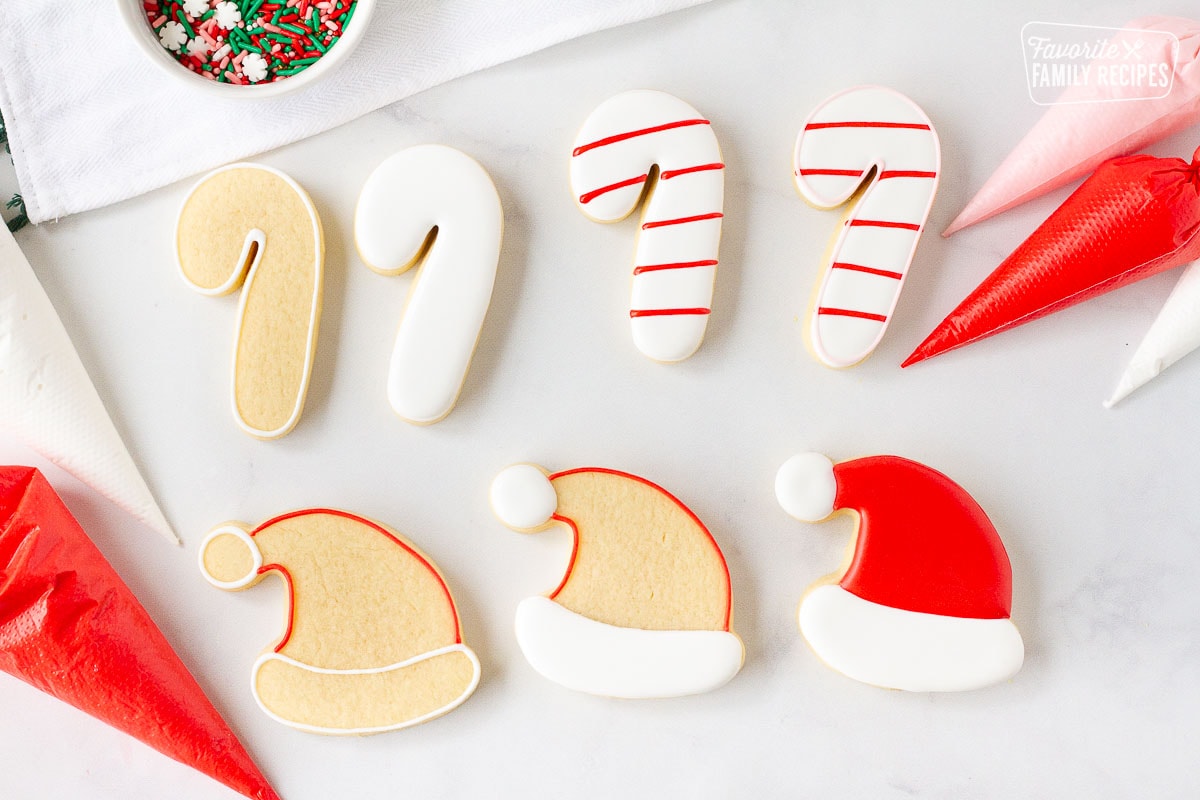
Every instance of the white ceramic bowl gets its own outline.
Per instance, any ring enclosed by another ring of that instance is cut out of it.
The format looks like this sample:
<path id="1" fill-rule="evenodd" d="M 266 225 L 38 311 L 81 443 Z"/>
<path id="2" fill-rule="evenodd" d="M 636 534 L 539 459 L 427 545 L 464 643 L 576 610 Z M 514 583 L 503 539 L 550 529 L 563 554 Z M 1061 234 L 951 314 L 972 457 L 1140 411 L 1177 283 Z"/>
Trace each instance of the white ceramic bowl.
<path id="1" fill-rule="evenodd" d="M 198 75 L 176 61 L 170 53 L 162 47 L 156 34 L 147 21 L 142 0 L 114 0 L 120 17 L 132 40 L 148 59 L 180 85 L 228 98 L 263 98 L 274 97 L 306 87 L 323 78 L 345 60 L 366 32 L 377 4 L 377 0 L 357 0 L 353 18 L 336 44 L 317 61 L 303 71 L 279 81 L 267 83 L 243 85 L 216 82 Z"/>

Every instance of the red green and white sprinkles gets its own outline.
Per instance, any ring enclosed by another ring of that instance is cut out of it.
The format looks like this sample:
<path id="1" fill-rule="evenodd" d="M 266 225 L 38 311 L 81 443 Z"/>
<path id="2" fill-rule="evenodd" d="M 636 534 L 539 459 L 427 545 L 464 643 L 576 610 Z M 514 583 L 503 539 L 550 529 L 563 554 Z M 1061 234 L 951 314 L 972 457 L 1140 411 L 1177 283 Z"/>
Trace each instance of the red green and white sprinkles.
<path id="1" fill-rule="evenodd" d="M 283 80 L 308 68 L 338 42 L 353 15 L 357 0 L 143 0 L 143 6 L 148 20 L 163 47 L 181 64 L 197 74 L 216 82 L 244 85 Z"/>

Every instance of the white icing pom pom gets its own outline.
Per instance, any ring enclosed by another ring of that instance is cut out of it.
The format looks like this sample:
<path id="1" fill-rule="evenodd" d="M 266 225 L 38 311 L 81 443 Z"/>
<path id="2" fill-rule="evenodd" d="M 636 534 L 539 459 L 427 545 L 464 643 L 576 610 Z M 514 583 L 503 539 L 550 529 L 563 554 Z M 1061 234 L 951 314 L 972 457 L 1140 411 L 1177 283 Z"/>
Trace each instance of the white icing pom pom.
<path id="1" fill-rule="evenodd" d="M 547 475 L 537 466 L 530 464 L 517 464 L 506 468 L 495 477 L 491 485 L 490 500 L 494 513 L 506 526 L 518 530 L 532 530 L 545 525 L 557 509 L 558 500 L 556 492 Z"/>
<path id="2" fill-rule="evenodd" d="M 262 555 L 252 536 L 244 530 L 234 525 L 223 525 L 210 532 L 201 543 L 199 550 L 199 563 L 202 574 L 212 585 L 225 590 L 238 590 L 251 585 L 260 577 L 259 572 L 264 562 Z"/>
<path id="3" fill-rule="evenodd" d="M 833 469 L 833 462 L 827 457 L 819 453 L 809 452 L 795 455 L 781 466 L 776 476 L 775 489 L 778 501 L 783 509 L 791 516 L 802 521 L 814 522 L 823 519 L 833 513 L 837 487 Z"/>

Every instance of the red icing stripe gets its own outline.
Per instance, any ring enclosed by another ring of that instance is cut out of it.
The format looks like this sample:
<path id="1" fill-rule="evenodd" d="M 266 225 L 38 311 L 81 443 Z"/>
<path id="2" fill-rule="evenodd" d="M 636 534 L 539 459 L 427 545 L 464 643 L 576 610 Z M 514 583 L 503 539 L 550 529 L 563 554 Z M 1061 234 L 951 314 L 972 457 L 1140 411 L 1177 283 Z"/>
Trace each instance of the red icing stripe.
<path id="1" fill-rule="evenodd" d="M 828 307 L 819 307 L 816 312 L 820 315 L 843 316 L 863 319 L 880 322 L 887 322 L 887 316 L 854 310 Z"/>
<path id="2" fill-rule="evenodd" d="M 796 174 L 803 176 L 844 176 L 855 177 L 862 176 L 866 170 L 840 169 L 805 169 L 801 168 Z"/>
<path id="3" fill-rule="evenodd" d="M 587 204 L 597 197 L 616 190 L 630 186 L 644 183 L 648 177 L 648 173 L 601 187 L 586 193 L 579 197 L 580 204 Z"/>
<path id="4" fill-rule="evenodd" d="M 708 164 L 704 164 L 673 170 L 667 170 L 662 172 L 660 176 L 662 180 L 668 180 L 677 176 L 705 171 L 718 170 L 724 170 L 725 164 L 718 162 Z"/>
<path id="5" fill-rule="evenodd" d="M 892 178 L 937 178 L 937 172 L 933 171 L 899 170 L 885 170 L 879 176 L 880 180 Z"/>
<path id="6" fill-rule="evenodd" d="M 641 136 L 678 128 L 697 125 L 711 125 L 710 121 L 705 119 L 686 119 L 646 128 L 629 131 L 617 134 L 588 143 L 575 148 L 572 155 L 578 156 L 591 150 Z"/>
<path id="7" fill-rule="evenodd" d="M 681 269 L 712 266 L 716 266 L 719 262 L 715 260 L 703 260 L 697 261 L 668 263 L 639 266 L 635 267 L 633 273 L 635 276 L 643 273 L 665 270 Z"/>
<path id="8" fill-rule="evenodd" d="M 844 121 L 840 122 L 821 122 L 809 123 L 805 125 L 805 130 L 813 130 L 833 128 L 879 128 L 902 129 L 930 130 L 930 125 L 921 123 L 910 123 L 875 121 Z"/>
<path id="9" fill-rule="evenodd" d="M 630 310 L 630 317 L 634 318 L 660 316 L 690 315 L 707 315 L 711 313 L 711 309 L 707 308 L 672 308 L 670 309 L 656 309 Z"/>
<path id="10" fill-rule="evenodd" d="M 870 274 L 899 280 L 904 277 L 902 273 L 891 271 L 845 262 L 836 262 L 831 265 L 831 269 L 842 269 Z"/>
<path id="11" fill-rule="evenodd" d="M 801 168 L 795 174 L 802 176 L 841 176 L 856 177 L 865 174 L 866 170 L 846 169 L 813 169 Z M 884 170 L 878 176 L 879 180 L 895 178 L 937 178 L 937 173 L 933 171 L 899 170 Z"/>
<path id="12" fill-rule="evenodd" d="M 713 219 L 718 219 L 723 217 L 723 213 L 719 212 L 710 213 L 679 218 L 647 222 L 642 224 L 641 228 L 644 230 L 661 227 Z"/>
<path id="13" fill-rule="evenodd" d="M 855 219 L 848 222 L 851 227 L 878 227 L 902 229 L 916 231 L 921 231 L 921 224 L 880 220 L 869 220 Z"/>

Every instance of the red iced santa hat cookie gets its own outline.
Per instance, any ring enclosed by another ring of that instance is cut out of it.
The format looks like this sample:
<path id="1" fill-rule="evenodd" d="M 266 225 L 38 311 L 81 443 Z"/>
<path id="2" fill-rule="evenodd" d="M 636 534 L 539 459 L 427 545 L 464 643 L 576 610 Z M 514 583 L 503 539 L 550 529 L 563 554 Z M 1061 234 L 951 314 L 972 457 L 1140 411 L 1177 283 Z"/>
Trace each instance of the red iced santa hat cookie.
<path id="1" fill-rule="evenodd" d="M 968 493 L 940 472 L 897 456 L 874 456 L 835 464 L 821 454 L 803 453 L 787 461 L 777 473 L 776 494 L 783 509 L 804 522 L 820 520 L 836 511 L 855 511 L 859 519 L 852 554 L 845 569 L 812 586 L 800 604 L 799 619 L 802 634 L 823 661 L 851 678 L 882 687 L 918 691 L 949 691 L 979 688 L 1010 678 L 1021 667 L 1024 651 L 1021 636 L 1011 621 L 1011 569 L 1005 548 L 988 517 Z"/>
<path id="2" fill-rule="evenodd" d="M 568 528 L 574 538 L 571 558 L 562 581 L 551 594 L 525 599 L 517 609 L 516 632 L 520 647 L 533 668 L 547 678 L 569 688 L 600 695 L 630 698 L 667 697 L 705 692 L 723 685 L 740 670 L 744 652 L 740 639 L 731 630 L 731 598 L 729 574 L 721 551 L 703 523 L 674 496 L 650 481 L 612 469 L 582 468 L 550 475 L 532 464 L 519 464 L 503 470 L 492 482 L 490 497 L 496 515 L 506 526 L 526 532 L 559 524 Z"/>

